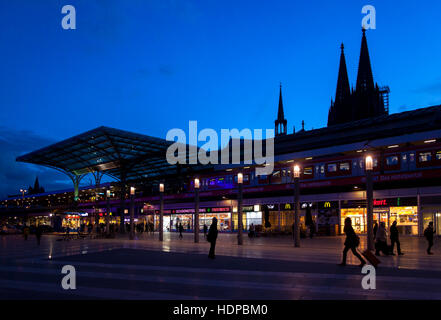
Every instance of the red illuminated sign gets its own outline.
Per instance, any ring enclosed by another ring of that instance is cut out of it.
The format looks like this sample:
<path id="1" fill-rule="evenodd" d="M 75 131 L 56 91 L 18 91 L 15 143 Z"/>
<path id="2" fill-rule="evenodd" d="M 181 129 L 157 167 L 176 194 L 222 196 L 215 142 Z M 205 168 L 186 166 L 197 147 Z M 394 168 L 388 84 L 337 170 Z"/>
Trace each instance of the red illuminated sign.
<path id="1" fill-rule="evenodd" d="M 388 200 L 384 199 L 382 200 L 374 200 L 373 203 L 374 206 L 388 206 L 387 201 Z"/>

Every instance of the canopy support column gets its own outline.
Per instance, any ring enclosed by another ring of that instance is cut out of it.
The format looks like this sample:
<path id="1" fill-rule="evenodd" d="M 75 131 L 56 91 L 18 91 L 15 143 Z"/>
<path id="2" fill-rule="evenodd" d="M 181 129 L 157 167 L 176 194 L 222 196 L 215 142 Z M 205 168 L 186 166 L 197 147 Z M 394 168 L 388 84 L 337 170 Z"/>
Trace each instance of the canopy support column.
<path id="1" fill-rule="evenodd" d="M 94 229 L 93 227 L 94 232 L 98 232 L 99 222 L 98 203 L 98 192 L 99 186 L 101 182 L 102 176 L 103 178 L 103 173 L 99 171 L 92 172 L 92 173 L 95 179 L 95 195 L 94 214 Z"/>
<path id="2" fill-rule="evenodd" d="M 126 185 L 126 173 L 122 171 L 121 175 L 120 186 L 120 233 L 123 234 L 126 232 L 125 227 L 125 220 L 124 222 L 125 214 L 125 205 Z"/>

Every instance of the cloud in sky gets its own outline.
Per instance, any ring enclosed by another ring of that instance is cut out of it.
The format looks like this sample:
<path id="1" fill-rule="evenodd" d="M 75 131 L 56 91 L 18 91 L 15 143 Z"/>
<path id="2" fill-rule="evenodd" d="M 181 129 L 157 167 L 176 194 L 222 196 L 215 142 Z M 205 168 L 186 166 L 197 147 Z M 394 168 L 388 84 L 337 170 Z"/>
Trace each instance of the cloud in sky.
<path id="1" fill-rule="evenodd" d="M 29 130 L 17 130 L 1 126 L 0 127 L 0 198 L 5 198 L 7 195 L 18 194 L 20 188 L 27 187 L 33 184 L 37 175 L 41 184 L 47 191 L 53 190 L 71 188 L 72 184 L 69 178 L 63 174 L 52 169 L 24 163 L 16 162 L 16 157 L 26 153 L 48 145 L 54 142 L 49 139 L 40 136 Z"/>

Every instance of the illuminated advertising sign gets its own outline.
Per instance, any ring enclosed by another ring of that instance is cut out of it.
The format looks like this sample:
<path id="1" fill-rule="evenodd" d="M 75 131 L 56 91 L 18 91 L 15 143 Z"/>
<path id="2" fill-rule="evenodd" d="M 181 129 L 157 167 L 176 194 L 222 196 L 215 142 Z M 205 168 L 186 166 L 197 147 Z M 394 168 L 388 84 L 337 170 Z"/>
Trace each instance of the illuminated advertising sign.
<path id="1" fill-rule="evenodd" d="M 337 208 L 339 207 L 338 202 L 339 201 L 325 201 L 323 202 L 319 202 L 318 205 L 319 209 L 330 209 Z"/>

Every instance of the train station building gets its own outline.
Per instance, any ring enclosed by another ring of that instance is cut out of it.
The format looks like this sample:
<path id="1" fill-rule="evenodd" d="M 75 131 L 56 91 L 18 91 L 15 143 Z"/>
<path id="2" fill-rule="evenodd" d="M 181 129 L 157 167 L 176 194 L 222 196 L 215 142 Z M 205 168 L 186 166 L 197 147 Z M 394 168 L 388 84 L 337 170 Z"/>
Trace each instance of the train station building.
<path id="1" fill-rule="evenodd" d="M 300 221 L 303 230 L 313 222 L 317 233 L 325 235 L 341 234 L 344 219 L 350 217 L 356 232 L 365 233 L 367 208 L 365 159 L 367 154 L 373 157 L 374 220 L 385 222 L 387 226 L 396 220 L 401 234 L 421 235 L 429 222 L 433 220 L 437 234 L 441 233 L 441 106 L 433 106 L 389 115 L 389 88 L 374 83 L 365 32 L 363 31 L 358 75 L 355 90 L 350 88 L 343 45 L 341 46 L 340 65 L 335 99 L 331 103 L 328 114 L 328 125 L 324 128 L 287 133 L 281 86 L 275 126 L 274 150 L 275 154 L 273 173 L 263 176 L 255 174 L 256 164 L 217 164 L 213 165 L 187 164 L 172 165 L 167 162 L 166 153 L 172 142 L 159 138 L 107 127 L 97 128 L 19 157 L 17 161 L 49 167 L 64 173 L 72 180 L 72 189 L 7 198 L 0 201 L 0 216 L 4 219 L 26 219 L 62 228 L 66 226 L 77 228 L 85 224 L 103 223 L 107 220 L 122 227 L 130 218 L 130 209 L 133 202 L 135 221 L 139 224 L 153 224 L 156 230 L 162 225 L 164 231 L 175 231 L 178 223 L 191 232 L 194 228 L 195 200 L 194 178 L 199 179 L 199 228 L 209 224 L 213 217 L 217 217 L 221 232 L 234 232 L 238 225 L 238 173 L 243 174 L 243 224 L 245 231 L 253 224 L 259 233 L 291 233 L 294 220 L 293 164 L 300 165 Z M 81 182 L 86 175 L 94 175 L 95 185 L 82 187 Z M 162 195 L 164 203 L 162 224 L 160 220 L 160 199 Z M 103 175 L 111 177 L 113 182 L 101 183 Z M 160 185 L 165 188 L 160 194 Z"/>

